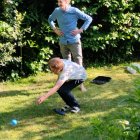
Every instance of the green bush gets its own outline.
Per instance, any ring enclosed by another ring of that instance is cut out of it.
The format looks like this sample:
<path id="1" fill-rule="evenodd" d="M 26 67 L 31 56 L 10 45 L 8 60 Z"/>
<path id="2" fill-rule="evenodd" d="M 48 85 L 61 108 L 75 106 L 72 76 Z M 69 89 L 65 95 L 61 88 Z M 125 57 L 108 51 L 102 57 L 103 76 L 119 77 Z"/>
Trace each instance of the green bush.
<path id="1" fill-rule="evenodd" d="M 0 17 L 1 25 L 0 29 L 1 53 L 1 61 L 4 65 L 3 71 L 7 66 L 11 72 L 10 76 L 13 70 L 10 66 L 10 62 L 13 66 L 12 58 L 13 60 L 14 58 L 15 66 L 14 72 L 16 70 L 20 77 L 19 66 L 26 75 L 30 74 L 37 73 L 37 71 L 44 71 L 45 66 L 44 61 L 48 60 L 52 56 L 60 56 L 60 52 L 58 52 L 58 37 L 51 30 L 47 20 L 49 16 L 57 5 L 56 6 L 56 1 L 48 0 L 33 1 L 17 0 L 2 0 L 0 3 L 0 11 L 1 9 Z M 104 63 L 102 64 L 111 63 L 116 63 L 128 60 L 132 60 L 134 58 L 133 54 L 138 50 L 140 39 L 140 26 L 139 28 L 140 20 L 139 12 L 140 6 L 140 0 L 101 0 L 97 1 L 87 0 L 71 0 L 72 4 L 93 17 L 93 21 L 88 30 L 82 34 L 83 49 L 84 55 L 84 60 L 88 65 L 92 63 Z M 42 49 L 47 49 L 50 51 L 45 51 L 44 53 L 47 58 L 45 59 L 40 56 Z M 19 58 L 17 62 L 15 62 L 15 58 Z M 81 22 L 78 26 L 82 25 L 82 20 Z M 6 45 L 8 47 L 3 47 Z M 5 55 L 3 54 L 8 53 Z"/>
<path id="2" fill-rule="evenodd" d="M 26 76 L 30 74 L 34 74 L 38 72 L 39 71 L 43 71 L 47 69 L 46 65 L 47 61 L 53 53 L 53 52 L 50 48 L 48 42 L 49 37 L 47 38 L 45 34 L 47 33 L 48 28 L 44 22 L 46 22 L 46 18 L 42 17 L 41 22 L 40 19 L 41 13 L 37 11 L 38 10 L 34 7 L 30 7 L 29 5 L 29 10 L 30 12 L 28 14 L 28 7 L 25 11 L 24 6 L 25 5 L 22 5 L 24 1 L 13 0 L 5 1 L 3 0 L 1 5 L 3 9 L 2 14 L 3 21 L 0 21 L 0 34 L 1 32 L 0 38 L 1 42 L 0 47 L 0 59 L 1 57 L 0 64 L 1 71 L 0 74 L 0 79 L 8 80 L 9 79 L 15 80 L 19 78 L 21 76 Z M 37 26 L 32 26 L 35 25 Z"/>
<path id="3" fill-rule="evenodd" d="M 85 12 L 93 16 L 93 22 L 90 28 L 83 36 L 83 47 L 86 48 L 90 48 L 91 52 L 90 56 L 94 56 L 91 54 L 97 54 L 94 52 L 100 52 L 99 57 L 97 56 L 95 57 L 99 58 L 99 63 L 100 61 L 111 62 L 120 62 L 120 61 L 132 59 L 134 48 L 138 49 L 133 45 L 137 45 L 140 41 L 140 28 L 139 26 L 140 22 L 139 10 L 140 1 L 134 0 L 136 1 L 126 0 L 128 1 L 122 0 L 103 0 L 95 1 L 87 0 L 83 0 L 82 2 L 84 3 L 81 7 Z M 75 3 L 76 6 L 80 5 L 80 0 L 76 0 Z"/>

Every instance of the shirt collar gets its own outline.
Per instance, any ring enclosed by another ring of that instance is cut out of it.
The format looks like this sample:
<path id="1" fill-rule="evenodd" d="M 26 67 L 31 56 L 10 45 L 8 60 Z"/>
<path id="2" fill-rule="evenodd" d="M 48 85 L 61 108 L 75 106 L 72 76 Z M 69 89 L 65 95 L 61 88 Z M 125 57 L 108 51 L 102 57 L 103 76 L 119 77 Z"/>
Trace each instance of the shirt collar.
<path id="1" fill-rule="evenodd" d="M 70 11 L 71 5 L 68 5 L 67 10 L 66 8 L 66 12 Z"/>

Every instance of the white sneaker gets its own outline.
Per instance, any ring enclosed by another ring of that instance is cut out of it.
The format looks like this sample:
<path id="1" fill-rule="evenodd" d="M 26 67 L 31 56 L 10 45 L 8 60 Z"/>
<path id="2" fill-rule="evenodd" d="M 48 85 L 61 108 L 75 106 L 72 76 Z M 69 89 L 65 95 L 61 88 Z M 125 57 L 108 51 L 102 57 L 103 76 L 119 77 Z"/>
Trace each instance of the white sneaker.
<path id="1" fill-rule="evenodd" d="M 76 113 L 78 113 L 80 110 L 80 108 L 78 107 L 72 107 L 71 112 Z"/>

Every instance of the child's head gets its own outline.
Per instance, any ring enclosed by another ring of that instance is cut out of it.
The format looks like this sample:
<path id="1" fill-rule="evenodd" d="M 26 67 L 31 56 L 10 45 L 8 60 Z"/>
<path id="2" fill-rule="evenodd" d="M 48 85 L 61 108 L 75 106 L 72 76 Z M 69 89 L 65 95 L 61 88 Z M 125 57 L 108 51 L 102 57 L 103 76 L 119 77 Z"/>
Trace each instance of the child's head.
<path id="1" fill-rule="evenodd" d="M 58 74 L 62 71 L 64 66 L 63 62 L 59 57 L 55 57 L 55 58 L 50 59 L 48 63 L 48 64 L 50 68 L 53 73 Z"/>
<path id="2" fill-rule="evenodd" d="M 67 5 L 69 5 L 71 1 L 72 0 L 56 0 L 58 1 L 58 5 L 62 10 L 66 10 Z"/>

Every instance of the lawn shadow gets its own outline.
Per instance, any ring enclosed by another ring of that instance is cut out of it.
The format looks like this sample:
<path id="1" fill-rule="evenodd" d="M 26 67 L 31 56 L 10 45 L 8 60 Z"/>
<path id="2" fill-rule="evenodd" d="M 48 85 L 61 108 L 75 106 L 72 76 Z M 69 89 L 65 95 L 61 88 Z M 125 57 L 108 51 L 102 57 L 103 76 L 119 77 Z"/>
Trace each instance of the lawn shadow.
<path id="1" fill-rule="evenodd" d="M 34 92 L 32 91 L 37 91 L 38 93 L 38 89 L 43 89 L 41 90 L 50 88 L 53 86 L 49 83 L 53 83 L 54 82 L 53 78 L 52 80 L 44 80 L 38 83 L 35 81 L 35 82 L 31 80 L 32 81 L 31 84 L 28 85 L 24 87 L 25 86 L 21 87 L 21 90 L 14 90 L 0 91 L 0 98 L 3 97 L 11 96 L 22 95 L 29 96 L 29 94 L 30 96 L 29 91 Z"/>
<path id="2" fill-rule="evenodd" d="M 80 126 L 82 127 L 77 127 L 73 129 L 67 128 L 64 129 L 64 128 L 60 131 L 64 131 L 59 133 L 54 136 L 50 136 L 48 131 L 47 130 L 43 130 L 39 132 L 40 136 L 41 134 L 41 140 L 87 140 L 85 139 L 90 140 L 94 140 L 93 137 L 93 130 L 92 126 Z M 32 140 L 39 135 L 38 134 L 38 133 L 32 132 L 27 132 L 23 137 L 23 139 L 27 137 L 31 137 Z M 84 134 L 83 136 L 83 131 L 84 132 L 87 132 L 85 133 Z M 64 125 L 66 124 L 61 124 Z"/>
<path id="3" fill-rule="evenodd" d="M 53 106 L 51 102 L 45 103 L 40 104 L 42 105 L 36 105 L 36 103 L 32 101 L 31 100 L 31 104 L 25 107 L 19 107 L 21 108 L 16 107 L 15 110 L 10 111 L 6 112 L 2 112 L 0 115 L 0 120 L 3 120 L 0 123 L 1 126 L 7 124 L 7 122 L 8 122 L 13 118 L 17 119 L 17 121 L 18 119 L 20 123 L 21 122 L 20 124 L 19 122 L 20 127 L 25 127 L 27 123 L 28 126 L 28 122 L 34 119 L 39 118 L 48 117 L 50 118 L 56 115 L 54 111 L 53 110 Z M 39 121 L 41 122 L 37 122 L 35 123 L 39 124 L 44 122 Z M 24 122 L 24 125 L 21 123 Z"/>
<path id="4" fill-rule="evenodd" d="M 13 96 L 22 95 L 29 96 L 30 94 L 26 91 L 28 90 L 12 90 L 10 91 L 6 91 L 0 92 L 0 99 L 2 97 Z"/>

